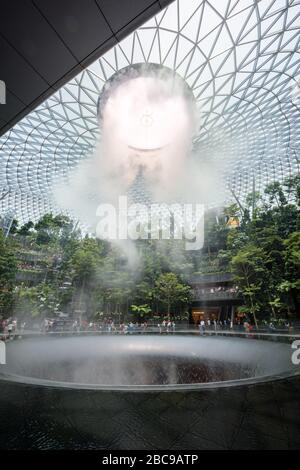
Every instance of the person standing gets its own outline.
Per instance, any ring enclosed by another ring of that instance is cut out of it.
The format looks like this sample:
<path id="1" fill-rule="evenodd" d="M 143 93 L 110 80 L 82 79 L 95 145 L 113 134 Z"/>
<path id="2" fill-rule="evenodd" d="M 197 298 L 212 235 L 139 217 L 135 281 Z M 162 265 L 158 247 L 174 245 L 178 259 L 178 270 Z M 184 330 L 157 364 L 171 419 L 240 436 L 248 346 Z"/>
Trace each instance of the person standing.
<path id="1" fill-rule="evenodd" d="M 13 325 L 12 321 L 10 321 L 7 326 L 8 335 L 10 338 L 13 332 L 14 325 Z"/>

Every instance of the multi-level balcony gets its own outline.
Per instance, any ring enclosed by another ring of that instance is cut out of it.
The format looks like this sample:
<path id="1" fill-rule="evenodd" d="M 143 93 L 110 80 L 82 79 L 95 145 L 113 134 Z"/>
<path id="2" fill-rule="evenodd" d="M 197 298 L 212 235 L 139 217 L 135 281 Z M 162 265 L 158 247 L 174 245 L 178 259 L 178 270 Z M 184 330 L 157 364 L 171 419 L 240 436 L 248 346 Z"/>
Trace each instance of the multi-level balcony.
<path id="1" fill-rule="evenodd" d="M 43 281 L 54 271 L 57 264 L 57 259 L 52 254 L 45 250 L 38 250 L 21 247 L 16 254 L 18 261 L 18 270 L 16 274 L 16 282 L 22 282 L 32 284 L 37 284 Z"/>
<path id="2" fill-rule="evenodd" d="M 192 301 L 206 300 L 210 301 L 217 300 L 231 300 L 239 298 L 239 293 L 237 289 L 233 287 L 223 288 L 216 287 L 208 288 L 195 287 L 192 288 Z"/>
<path id="3" fill-rule="evenodd" d="M 236 302 L 240 297 L 240 295 L 234 281 L 233 274 L 230 272 L 228 267 L 220 265 L 219 260 L 215 258 L 211 260 L 207 257 L 202 257 L 198 267 L 198 272 L 196 272 L 189 277 L 188 281 L 192 288 L 192 302 L 207 302 L 211 303 L 215 301 L 221 303 L 234 301 Z"/>

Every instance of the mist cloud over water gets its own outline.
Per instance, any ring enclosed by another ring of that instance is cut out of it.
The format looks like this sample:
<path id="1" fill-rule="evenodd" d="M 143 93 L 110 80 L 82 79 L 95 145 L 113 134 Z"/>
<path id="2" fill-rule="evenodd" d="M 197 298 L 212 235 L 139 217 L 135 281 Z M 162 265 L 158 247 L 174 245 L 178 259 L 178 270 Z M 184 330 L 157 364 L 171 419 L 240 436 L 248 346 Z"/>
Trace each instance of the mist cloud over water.
<path id="1" fill-rule="evenodd" d="M 236 380 L 252 377 L 258 377 L 296 370 L 290 360 L 291 350 L 288 344 L 241 338 L 207 337 L 198 338 L 189 336 L 133 335 L 128 337 L 116 336 L 47 337 L 11 342 L 7 348 L 7 365 L 0 366 L 0 370 L 8 374 L 16 374 L 21 379 L 47 380 L 75 384 L 87 384 L 116 386 L 187 384 Z"/>
<path id="2" fill-rule="evenodd" d="M 108 203 L 117 205 L 119 196 L 134 193 L 137 200 L 132 202 L 150 203 L 193 203 L 209 205 L 220 196 L 222 186 L 220 182 L 221 168 L 215 165 L 208 155 L 201 155 L 192 143 L 196 130 L 202 124 L 198 122 L 195 103 L 186 98 L 186 90 L 181 82 L 162 74 L 155 77 L 133 77 L 112 88 L 101 110 L 101 118 L 99 122 L 101 136 L 96 145 L 92 156 L 77 166 L 69 176 L 69 181 L 57 184 L 54 194 L 57 205 L 62 209 L 68 211 L 93 233 L 97 223 L 96 211 L 99 204 Z"/>

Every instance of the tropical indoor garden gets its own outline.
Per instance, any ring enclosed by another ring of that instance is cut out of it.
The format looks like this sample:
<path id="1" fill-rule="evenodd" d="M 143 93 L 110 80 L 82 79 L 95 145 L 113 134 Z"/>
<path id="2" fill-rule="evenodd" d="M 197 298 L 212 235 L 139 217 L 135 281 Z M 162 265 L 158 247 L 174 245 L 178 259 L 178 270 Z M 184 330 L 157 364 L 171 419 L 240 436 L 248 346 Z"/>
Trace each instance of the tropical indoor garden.
<path id="1" fill-rule="evenodd" d="M 36 223 L 29 221 L 21 226 L 14 219 L 7 238 L 1 231 L 1 268 L 0 275 L 1 295 L 0 299 L 1 319 L 12 317 L 30 324 L 37 324 L 47 317 L 54 318 L 62 314 L 74 318 L 79 316 L 87 321 L 143 322 L 148 321 L 156 323 L 169 318 L 176 321 L 188 323 L 192 289 L 189 281 L 192 274 L 231 273 L 238 290 L 240 301 L 237 311 L 257 327 L 271 322 L 280 326 L 299 318 L 300 286 L 299 274 L 300 258 L 300 233 L 299 229 L 300 177 L 289 177 L 282 183 L 276 182 L 268 185 L 261 195 L 257 192 L 249 194 L 244 205 L 236 201 L 224 208 L 208 210 L 205 215 L 205 240 L 202 250 L 194 252 L 185 251 L 181 242 L 173 240 L 136 240 L 141 260 L 134 269 L 129 269 L 120 250 L 110 243 L 82 233 L 71 219 L 63 215 L 46 214 Z"/>

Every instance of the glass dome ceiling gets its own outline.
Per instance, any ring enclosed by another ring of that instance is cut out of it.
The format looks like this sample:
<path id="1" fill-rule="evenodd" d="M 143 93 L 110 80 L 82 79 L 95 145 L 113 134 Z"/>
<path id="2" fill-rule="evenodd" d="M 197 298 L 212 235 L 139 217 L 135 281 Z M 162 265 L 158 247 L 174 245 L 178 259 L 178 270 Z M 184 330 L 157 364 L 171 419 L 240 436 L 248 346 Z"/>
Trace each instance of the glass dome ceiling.
<path id="1" fill-rule="evenodd" d="M 58 179 L 67 178 L 70 171 L 81 161 L 90 156 L 99 134 L 97 115 L 97 101 L 103 85 L 119 70 L 129 65 L 143 62 L 161 64 L 175 70 L 187 83 L 194 93 L 197 105 L 199 125 L 194 141 L 198 156 L 221 166 L 228 195 L 232 191 L 241 200 L 254 186 L 258 191 L 268 183 L 297 172 L 300 136 L 300 0 L 177 0 L 105 54 L 53 95 L 0 138 L 1 157 L 0 164 L 0 178 L 1 214 L 13 211 L 19 221 L 35 220 L 47 211 L 59 212 L 52 196 L 53 185 Z"/>

